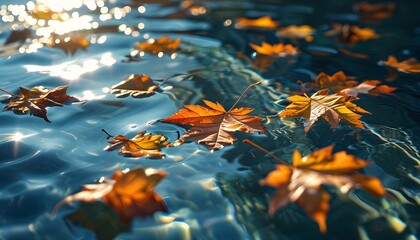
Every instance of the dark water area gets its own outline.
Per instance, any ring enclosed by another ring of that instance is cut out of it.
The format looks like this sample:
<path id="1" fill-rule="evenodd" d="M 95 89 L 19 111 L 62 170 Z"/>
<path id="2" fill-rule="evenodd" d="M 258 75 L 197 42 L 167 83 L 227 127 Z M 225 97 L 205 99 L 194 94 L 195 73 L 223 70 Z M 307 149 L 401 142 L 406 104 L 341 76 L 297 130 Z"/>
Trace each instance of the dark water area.
<path id="1" fill-rule="evenodd" d="M 418 239 L 420 226 L 420 152 L 420 74 L 395 71 L 379 62 L 394 54 L 400 62 L 415 56 L 420 60 L 420 2 L 408 0 L 394 1 L 396 10 L 383 19 L 372 19 L 353 10 L 356 1 L 201 0 L 182 1 L 76 0 L 40 0 L 36 1 L 2 0 L 0 11 L 0 89 L 19 95 L 19 87 L 30 88 L 41 85 L 49 89 L 68 84 L 67 93 L 85 102 L 47 108 L 48 123 L 41 117 L 5 111 L 0 114 L 0 239 L 112 239 L 112 228 L 119 224 L 114 218 L 105 219 L 101 236 L 68 219 L 68 215 L 83 208 L 81 203 L 64 204 L 54 216 L 53 209 L 60 200 L 81 190 L 83 185 L 97 182 L 103 177 L 111 177 L 114 172 L 141 167 L 160 169 L 169 174 L 154 188 L 167 205 L 168 213 L 157 212 L 152 216 L 134 218 L 129 227 L 117 235 L 116 239 Z M 270 156 L 243 142 L 246 137 L 290 163 L 295 148 L 305 155 L 334 143 L 334 153 L 343 150 L 371 163 L 360 172 L 381 179 L 390 197 L 376 198 L 359 189 L 343 194 L 333 187 L 325 187 L 331 195 L 330 209 L 327 218 L 327 233 L 321 234 L 317 224 L 296 204 L 290 204 L 269 216 L 268 203 L 275 190 L 259 183 L 279 163 Z M 202 99 L 219 102 L 229 110 L 247 86 L 258 81 L 263 82 L 246 93 L 238 106 L 255 108 L 252 114 L 270 120 L 263 123 L 267 134 L 235 133 L 236 142 L 217 151 L 209 151 L 205 145 L 190 141 L 174 148 L 162 148 L 163 159 L 125 157 L 116 151 L 104 151 L 108 139 L 101 128 L 114 135 L 133 137 L 140 131 L 166 135 L 171 143 L 186 131 L 184 127 L 156 121 L 168 117 L 187 104 L 203 104 Z M 358 129 L 341 122 L 334 130 L 323 118 L 316 122 L 307 134 L 304 130 L 304 122 L 299 119 L 280 119 L 276 115 L 289 104 L 285 99 L 303 89 L 297 82 L 310 83 L 321 71 L 331 75 L 340 71 L 360 82 L 374 79 L 397 89 L 390 94 L 360 94 L 354 103 L 370 112 L 361 119 L 366 128 Z M 163 90 L 144 98 L 118 98 L 108 90 L 131 74 L 148 74 Z M 264 69 L 257 69 L 252 63 L 258 58 L 250 43 L 259 44 L 263 42 L 291 44 L 298 47 L 299 55 L 289 58 L 279 58 Z M 325 35 L 334 23 L 347 24 L 374 29 L 379 37 L 350 45 Z M 181 39 L 180 50 L 174 53 L 144 53 L 135 44 L 164 36 Z M 281 24 L 274 29 L 240 29 L 235 26 L 239 18 L 256 18 L 269 15 Z M 309 25 L 314 29 L 313 40 L 281 38 L 275 30 L 291 25 Z M 34 9 L 42 5 L 59 14 L 54 22 L 48 10 L 37 14 Z M 10 94 L 0 91 L 0 101 L 4 108 L 9 101 Z M 91 211 L 95 213 L 107 212 L 98 202 Z"/>

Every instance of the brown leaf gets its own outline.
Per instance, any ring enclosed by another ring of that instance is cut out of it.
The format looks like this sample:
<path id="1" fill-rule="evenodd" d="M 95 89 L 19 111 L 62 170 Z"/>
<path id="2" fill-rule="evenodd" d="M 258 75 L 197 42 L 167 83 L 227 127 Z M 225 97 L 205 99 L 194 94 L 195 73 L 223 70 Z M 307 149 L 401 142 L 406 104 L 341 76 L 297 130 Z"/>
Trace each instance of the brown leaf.
<path id="1" fill-rule="evenodd" d="M 176 52 L 181 42 L 181 39 L 170 39 L 169 36 L 164 36 L 158 39 L 152 39 L 145 42 L 138 43 L 137 46 L 140 50 L 153 54 L 157 54 L 161 52 L 164 53 L 169 54 L 169 55 Z"/>
<path id="2" fill-rule="evenodd" d="M 21 96 L 12 96 L 9 102 L 2 111 L 7 111 L 11 110 L 18 114 L 26 114 L 28 113 L 35 116 L 43 118 L 45 121 L 50 122 L 47 116 L 47 112 L 46 108 L 49 106 L 63 106 L 63 104 L 75 102 L 80 102 L 80 100 L 74 97 L 67 95 L 66 93 L 68 86 L 60 86 L 51 90 L 49 90 L 41 86 L 37 86 L 30 89 L 20 87 Z"/>
<path id="3" fill-rule="evenodd" d="M 144 217 L 153 215 L 154 212 L 159 211 L 167 212 L 167 208 L 161 197 L 156 193 L 153 190 L 160 180 L 168 175 L 164 172 L 153 169 L 147 169 L 137 168 L 126 173 L 116 172 L 111 179 L 105 178 L 101 183 L 85 185 L 84 190 L 73 195 L 68 196 L 57 204 L 54 210 L 55 214 L 64 203 L 68 204 L 75 201 L 92 202 L 102 200 L 116 212 L 117 212 L 122 222 L 126 223 L 136 216 Z"/>
<path id="4" fill-rule="evenodd" d="M 147 75 L 143 74 L 140 75 L 136 74 L 134 75 L 132 74 L 125 79 L 119 83 L 111 87 L 110 93 L 116 94 L 117 97 L 125 97 L 129 95 L 133 97 L 140 97 L 138 98 L 147 97 L 153 95 L 158 88 L 159 90 L 159 86 L 153 82 L 151 78 Z"/>
<path id="5" fill-rule="evenodd" d="M 347 76 L 341 71 L 335 73 L 331 76 L 323 72 L 319 73 L 314 82 L 309 82 L 304 84 L 303 86 L 306 90 L 321 89 L 325 89 L 325 88 L 335 93 L 336 93 L 344 89 L 353 87 L 357 86 L 358 82 L 356 81 L 354 77 Z"/>
<path id="6" fill-rule="evenodd" d="M 315 29 L 308 25 L 303 25 L 299 26 L 295 25 L 293 25 L 280 29 L 276 32 L 279 37 L 292 39 L 293 40 L 300 39 L 304 39 L 308 42 L 311 42 L 313 39 L 312 35 L 315 33 Z"/>
<path id="7" fill-rule="evenodd" d="M 372 39 L 376 39 L 380 37 L 373 29 L 369 28 L 361 28 L 355 25 L 341 24 L 333 24 L 332 26 L 332 30 L 329 31 L 325 33 L 328 36 L 332 36 L 337 38 L 337 42 L 344 43 L 349 45 L 353 45 L 359 42 L 366 41 Z"/>
<path id="8" fill-rule="evenodd" d="M 109 145 L 103 149 L 106 151 L 114 150 L 121 147 L 119 153 L 122 154 L 133 157 L 137 157 L 158 158 L 163 158 L 164 154 L 160 152 L 160 149 L 165 147 L 169 144 L 167 141 L 167 137 L 163 135 L 157 134 L 155 135 L 145 134 L 145 132 L 139 132 L 134 138 L 130 139 L 124 136 L 119 135 L 112 137 L 115 139 L 108 141 Z"/>
<path id="9" fill-rule="evenodd" d="M 397 71 L 407 73 L 420 73 L 420 63 L 417 59 L 413 58 L 410 58 L 406 60 L 399 62 L 398 61 L 394 56 L 390 55 L 387 60 L 388 61 L 381 61 L 382 64 L 392 68 L 395 68 Z"/>
<path id="10" fill-rule="evenodd" d="M 79 49 L 86 51 L 89 46 L 90 46 L 90 42 L 86 39 L 86 36 L 82 35 L 53 35 L 47 44 L 49 47 L 61 49 L 65 54 L 73 56 Z"/>
<path id="11" fill-rule="evenodd" d="M 185 105 L 185 108 L 167 118 L 160 121 L 162 122 L 186 125 L 191 125 L 192 127 L 185 132 L 179 140 L 183 141 L 190 139 L 207 145 L 209 149 L 214 150 L 220 149 L 224 146 L 232 144 L 237 139 L 230 133 L 237 131 L 252 133 L 257 132 L 264 133 L 264 129 L 261 123 L 262 118 L 255 116 L 249 116 L 248 114 L 254 110 L 251 108 L 234 108 L 228 111 L 227 112 L 221 104 L 212 102 L 207 100 L 203 100 L 207 107 L 196 105 Z"/>
<path id="12" fill-rule="evenodd" d="M 240 29 L 265 29 L 272 30 L 276 29 L 279 25 L 280 24 L 279 22 L 274 20 L 269 16 L 264 16 L 256 19 L 240 18 L 236 19 L 236 21 L 235 28 Z"/>
<path id="13" fill-rule="evenodd" d="M 266 178 L 262 181 L 262 184 L 276 188 L 277 192 L 273 195 L 270 201 L 269 213 L 273 215 L 276 210 L 285 206 L 289 203 L 294 202 L 300 206 L 317 222 L 321 232 L 326 232 L 326 219 L 329 209 L 330 194 L 321 188 L 324 184 L 334 186 L 343 193 L 347 193 L 352 188 L 360 187 L 376 196 L 385 196 L 386 192 L 380 181 L 377 178 L 365 176 L 355 172 L 368 164 L 368 163 L 343 151 L 332 154 L 333 146 L 331 145 L 302 158 L 299 152 L 295 151 L 293 158 L 293 166 L 277 165 L 275 170 L 269 173 Z"/>
<path id="14" fill-rule="evenodd" d="M 365 110 L 350 102 L 356 98 L 352 97 L 348 97 L 335 94 L 328 95 L 328 90 L 324 89 L 317 92 L 310 97 L 306 96 L 299 96 L 297 95 L 286 98 L 292 103 L 286 107 L 286 109 L 279 113 L 279 117 L 301 117 L 306 120 L 305 127 L 305 131 L 308 132 L 312 125 L 317 121 L 319 117 L 323 117 L 333 128 L 336 128 L 341 119 L 343 120 L 351 126 L 359 128 L 364 128 L 364 124 L 360 121 L 361 115 L 356 113 L 370 113 Z"/>
<path id="15" fill-rule="evenodd" d="M 353 8 L 354 11 L 359 13 L 361 16 L 363 20 L 382 20 L 388 18 L 392 15 L 395 10 L 396 7 L 394 2 L 385 2 L 375 3 L 361 2 L 354 5 Z"/>
<path id="16" fill-rule="evenodd" d="M 349 96 L 357 97 L 358 94 L 369 94 L 374 95 L 385 94 L 393 92 L 398 88 L 387 86 L 389 85 L 379 85 L 382 83 L 378 80 L 367 80 L 354 87 L 347 88 L 342 90 L 337 93 L 338 95 Z"/>

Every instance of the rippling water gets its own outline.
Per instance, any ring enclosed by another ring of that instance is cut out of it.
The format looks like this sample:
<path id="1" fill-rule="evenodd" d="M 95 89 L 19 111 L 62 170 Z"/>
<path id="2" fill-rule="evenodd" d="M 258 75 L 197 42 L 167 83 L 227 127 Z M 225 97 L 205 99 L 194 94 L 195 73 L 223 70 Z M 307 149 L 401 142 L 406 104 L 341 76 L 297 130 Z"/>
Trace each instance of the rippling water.
<path id="1" fill-rule="evenodd" d="M 267 204 L 272 191 L 257 184 L 277 164 L 274 160 L 240 141 L 247 137 L 288 160 L 296 147 L 305 154 L 335 142 L 335 151 L 343 150 L 374 163 L 365 169 L 365 173 L 380 178 L 399 200 L 377 200 L 363 194 L 352 195 L 356 200 L 334 197 L 328 217 L 328 238 L 356 239 L 368 236 L 374 239 L 415 239 L 420 225 L 419 194 L 420 90 L 420 75 L 399 74 L 397 79 L 385 83 L 398 89 L 391 95 L 377 96 L 364 95 L 356 102 L 373 114 L 362 118 L 368 129 L 357 131 L 357 140 L 352 128 L 342 124 L 334 130 L 320 120 L 306 135 L 301 125 L 292 127 L 275 118 L 267 126 L 268 135 L 237 134 L 238 142 L 213 153 L 201 145 L 190 143 L 162 150 L 166 155 L 165 159 L 126 158 L 115 152 L 102 151 L 108 143 L 102 130 L 131 137 L 140 131 L 164 134 L 173 142 L 185 130 L 178 126 L 153 122 L 171 115 L 183 105 L 201 103 L 202 98 L 220 102 L 225 106 L 231 106 L 249 83 L 263 80 L 264 84 L 247 94 L 241 105 L 255 107 L 255 114 L 261 116 L 273 115 L 283 108 L 286 95 L 275 89 L 278 82 L 287 90 L 299 90 L 296 80 L 308 81 L 322 71 L 331 74 L 340 70 L 359 79 L 386 79 L 388 70 L 377 63 L 392 54 L 405 58 L 420 56 L 420 19 L 417 12 L 420 5 L 411 1 L 398 1 L 396 11 L 392 17 L 378 22 L 363 22 L 352 10 L 353 1 L 239 1 L 155 1 L 97 1 L 40 1 L 36 2 L 3 0 L 1 9 L 0 34 L 0 88 L 16 93 L 20 86 L 28 88 L 41 85 L 50 88 L 69 84 L 68 94 L 84 99 L 87 103 L 48 108 L 49 123 L 38 117 L 4 112 L 0 114 L 0 239 L 95 239 L 93 232 L 71 223 L 64 217 L 76 209 L 70 206 L 63 207 L 55 217 L 51 215 L 54 206 L 63 198 L 80 190 L 81 185 L 91 183 L 116 171 L 142 166 L 162 169 L 170 174 L 155 188 L 168 205 L 169 213 L 157 213 L 152 217 L 135 219 L 131 230 L 118 235 L 118 239 L 323 239 L 314 223 L 294 204 L 279 211 L 272 217 L 267 215 Z M 240 17 L 256 18 L 267 14 L 281 22 L 282 26 L 294 24 L 309 24 L 317 29 L 312 42 L 299 41 L 300 56 L 291 64 L 280 59 L 265 71 L 258 71 L 234 53 L 240 52 L 253 59 L 249 42 L 278 41 L 273 31 L 237 30 L 231 22 Z M 117 98 L 105 90 L 131 74 L 146 74 L 159 81 L 174 74 L 198 73 L 185 80 L 179 77 L 167 81 L 161 86 L 173 88 L 146 98 Z M 376 29 L 381 38 L 357 44 L 350 50 L 368 55 L 369 59 L 360 59 L 338 53 L 337 48 L 342 46 L 323 34 L 333 22 L 359 24 Z M 155 56 L 147 53 L 138 60 L 129 57 L 136 43 L 165 35 L 180 39 L 193 54 L 181 53 L 170 56 Z M 42 43 L 44 35 L 62 32 L 75 36 L 79 33 L 90 42 L 90 46 L 70 54 Z M 48 22 L 33 22 L 28 16 L 36 3 L 64 8 L 69 24 L 47 29 Z M 33 36 L 3 45 L 13 31 L 28 28 Z M 0 93 L 0 100 L 6 105 L 9 95 Z M 180 8 L 190 2 L 198 8 Z"/>

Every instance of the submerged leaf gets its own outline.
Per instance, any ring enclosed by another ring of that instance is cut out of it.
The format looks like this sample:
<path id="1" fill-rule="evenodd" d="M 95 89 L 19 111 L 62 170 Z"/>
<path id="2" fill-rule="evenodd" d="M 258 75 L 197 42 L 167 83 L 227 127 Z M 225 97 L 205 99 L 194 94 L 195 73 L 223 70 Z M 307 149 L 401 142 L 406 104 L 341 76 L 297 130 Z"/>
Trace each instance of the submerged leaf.
<path id="1" fill-rule="evenodd" d="M 313 40 L 313 39 L 312 35 L 315 33 L 315 29 L 308 25 L 303 25 L 299 26 L 295 25 L 293 25 L 277 30 L 277 34 L 279 37 L 292 39 L 293 40 L 300 39 L 304 39 L 309 42 Z"/>
<path id="2" fill-rule="evenodd" d="M 136 216 L 145 217 L 153 215 L 154 212 L 159 211 L 167 212 L 167 208 L 161 197 L 156 193 L 153 190 L 160 180 L 167 176 L 165 172 L 153 169 L 147 169 L 137 168 L 126 173 L 120 172 L 116 172 L 112 177 L 112 179 L 105 178 L 101 183 L 85 185 L 84 190 L 73 195 L 68 196 L 57 204 L 54 210 L 55 213 L 65 203 L 70 203 L 75 201 L 92 202 L 102 200 L 112 209 L 117 213 L 123 223 L 128 223 Z"/>
<path id="3" fill-rule="evenodd" d="M 262 118 L 255 116 L 249 116 L 248 114 L 254 110 L 251 108 L 234 108 L 228 111 L 227 112 L 221 104 L 212 102 L 207 100 L 203 100 L 207 107 L 196 105 L 185 105 L 185 108 L 167 118 L 160 121 L 162 122 L 186 125 L 190 125 L 193 127 L 181 136 L 180 141 L 184 141 L 190 139 L 207 145 L 209 149 L 214 150 L 220 149 L 224 146 L 232 144 L 237 139 L 230 133 L 237 131 L 252 133 L 257 132 L 264 133 L 264 129 L 261 123 Z"/>
<path id="4" fill-rule="evenodd" d="M 139 43 L 138 42 L 137 46 L 140 50 L 153 54 L 159 54 L 160 52 L 168 54 L 171 54 L 176 52 L 181 42 L 181 38 L 174 39 L 170 39 L 169 36 L 164 36 L 158 39 L 149 39 L 148 41 Z"/>
<path id="5" fill-rule="evenodd" d="M 240 18 L 236 19 L 236 21 L 235 28 L 240 29 L 267 29 L 272 30 L 276 29 L 279 25 L 280 24 L 279 22 L 274 20 L 269 16 L 264 16 L 256 19 Z"/>
<path id="6" fill-rule="evenodd" d="M 21 96 L 12 96 L 9 102 L 2 111 L 7 111 L 11 110 L 18 114 L 26 114 L 28 113 L 35 116 L 43 118 L 45 121 L 50 122 L 47 116 L 47 112 L 46 108 L 49 106 L 63 106 L 63 104 L 75 102 L 80 102 L 80 99 L 67 95 L 66 93 L 68 86 L 60 86 L 51 90 L 49 90 L 41 86 L 37 86 L 30 89 L 20 87 Z"/>
<path id="7" fill-rule="evenodd" d="M 360 187 L 372 194 L 376 196 L 385 196 L 386 192 L 380 181 L 377 178 L 365 176 L 355 172 L 368 164 L 366 161 L 362 160 L 343 151 L 332 154 L 333 146 L 331 145 L 302 158 L 299 152 L 296 150 L 293 156 L 293 166 L 277 165 L 275 170 L 269 173 L 266 178 L 262 181 L 262 184 L 276 188 L 277 192 L 273 195 L 270 201 L 269 213 L 272 214 L 278 209 L 283 207 L 290 203 L 295 202 L 305 210 L 317 223 L 321 232 L 325 232 L 327 228 L 326 224 L 326 220 L 329 209 L 329 205 L 330 197 L 329 193 L 322 188 L 323 185 L 328 185 L 336 187 L 341 193 L 347 193 L 351 188 Z"/>
<path id="8" fill-rule="evenodd" d="M 160 152 L 160 149 L 165 147 L 169 144 L 167 141 L 167 137 L 163 135 L 158 134 L 154 135 L 149 134 L 145 134 L 145 132 L 139 132 L 134 138 L 130 139 L 124 136 L 119 135 L 112 137 L 115 139 L 108 141 L 109 145 L 103 149 L 106 151 L 114 150 L 117 148 L 121 147 L 118 153 L 133 157 L 137 157 L 158 158 L 163 158 L 164 154 Z"/>
<path id="9" fill-rule="evenodd" d="M 158 88 L 159 90 L 159 86 L 153 82 L 151 78 L 147 75 L 143 74 L 140 75 L 136 74 L 134 75 L 132 74 L 118 84 L 111 86 L 110 93 L 116 94 L 117 97 L 125 97 L 129 95 L 133 97 L 140 97 L 138 98 L 147 97 L 153 95 Z"/>
<path id="10" fill-rule="evenodd" d="M 305 127 L 305 131 L 308 132 L 312 125 L 317 121 L 319 117 L 323 117 L 333 128 L 337 127 L 340 120 L 343 120 L 351 126 L 359 128 L 364 128 L 364 124 L 360 121 L 361 115 L 356 113 L 370 113 L 365 110 L 350 102 L 356 98 L 352 97 L 348 97 L 335 94 L 328 95 L 328 90 L 324 89 L 317 92 L 310 97 L 306 96 L 299 96 L 297 95 L 286 98 L 292 103 L 286 107 L 286 109 L 279 113 L 279 117 L 301 117 L 306 120 Z"/>

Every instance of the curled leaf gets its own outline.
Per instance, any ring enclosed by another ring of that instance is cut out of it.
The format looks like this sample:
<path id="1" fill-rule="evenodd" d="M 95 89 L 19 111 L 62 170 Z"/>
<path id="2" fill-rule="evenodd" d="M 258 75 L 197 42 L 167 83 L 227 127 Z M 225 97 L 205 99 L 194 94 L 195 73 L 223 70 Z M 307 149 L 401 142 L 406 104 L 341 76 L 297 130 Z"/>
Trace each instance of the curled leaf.
<path id="1" fill-rule="evenodd" d="M 351 126 L 359 128 L 364 128 L 364 124 L 360 121 L 361 115 L 356 113 L 370 113 L 365 110 L 350 102 L 356 98 L 352 97 L 347 97 L 335 94 L 328 95 L 328 90 L 324 89 L 317 92 L 310 97 L 297 95 L 286 98 L 292 103 L 286 107 L 286 109 L 279 113 L 279 117 L 301 117 L 305 119 L 305 131 L 308 132 L 312 125 L 317 121 L 319 117 L 323 117 L 333 128 L 337 127 L 340 120 L 343 120 Z"/>
<path id="2" fill-rule="evenodd" d="M 164 154 L 160 152 L 160 149 L 165 147 L 169 144 L 166 136 L 158 134 L 153 135 L 143 132 L 139 132 L 134 138 L 130 139 L 124 136 L 119 135 L 112 137 L 114 139 L 107 142 L 110 144 L 103 149 L 106 151 L 114 150 L 121 147 L 118 153 L 133 157 L 142 157 L 144 156 L 148 158 L 163 158 Z"/>
<path id="3" fill-rule="evenodd" d="M 276 29 L 279 25 L 280 24 L 279 22 L 274 20 L 269 16 L 264 16 L 256 19 L 242 18 L 240 18 L 236 19 L 236 21 L 235 28 L 240 29 L 265 29 L 272 30 Z"/>
<path id="4" fill-rule="evenodd" d="M 151 78 L 147 75 L 143 74 L 140 75 L 136 74 L 134 75 L 132 74 L 119 83 L 111 87 L 110 93 L 116 94 L 117 97 L 125 97 L 129 95 L 133 97 L 147 97 L 153 95 L 158 88 L 159 90 L 159 86 L 153 82 Z"/>
<path id="5" fill-rule="evenodd" d="M 325 185 L 335 186 L 341 193 L 346 193 L 353 188 L 360 187 L 372 194 L 376 196 L 383 196 L 387 194 L 381 182 L 377 178 L 369 177 L 355 172 L 368 164 L 367 162 L 349 154 L 343 151 L 332 154 L 333 147 L 332 145 L 314 152 L 304 157 L 296 150 L 293 156 L 293 166 L 277 165 L 275 170 L 269 173 L 266 178 L 262 181 L 262 184 L 276 188 L 277 192 L 273 195 L 270 201 L 269 213 L 272 214 L 278 209 L 283 207 L 292 202 L 296 203 L 317 222 L 320 231 L 324 233 L 327 229 L 326 220 L 329 209 L 330 194 L 321 187 Z"/>

